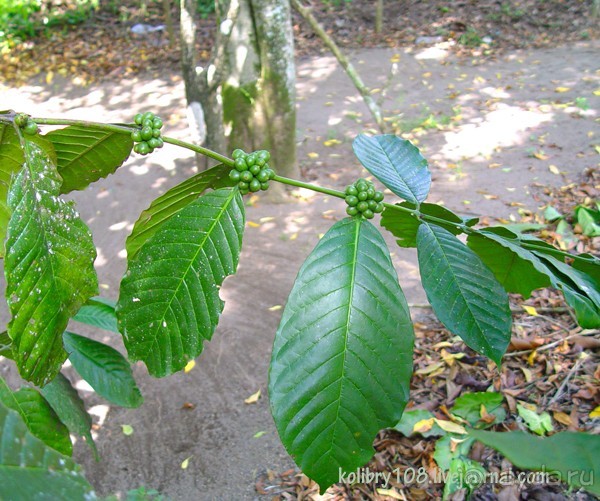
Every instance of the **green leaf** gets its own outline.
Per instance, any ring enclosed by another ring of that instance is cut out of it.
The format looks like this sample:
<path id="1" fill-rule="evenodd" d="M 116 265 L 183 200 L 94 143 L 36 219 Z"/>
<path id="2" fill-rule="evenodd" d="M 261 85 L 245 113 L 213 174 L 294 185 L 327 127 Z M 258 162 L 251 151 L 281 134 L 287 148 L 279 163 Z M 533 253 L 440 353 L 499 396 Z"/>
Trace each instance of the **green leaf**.
<path id="1" fill-rule="evenodd" d="M 552 285 L 563 292 L 566 302 L 574 309 L 577 320 L 580 326 L 584 328 L 596 328 L 600 327 L 600 291 L 597 287 L 593 278 L 546 253 L 535 250 L 533 252 L 551 271 L 551 277 Z"/>
<path id="2" fill-rule="evenodd" d="M 72 445 L 67 427 L 62 423 L 50 405 L 39 392 L 31 388 L 23 388 L 15 392 L 11 391 L 2 378 L 0 378 L 0 401 L 8 408 L 18 412 L 32 434 L 49 446 L 63 454 L 72 455 Z"/>
<path id="3" fill-rule="evenodd" d="M 8 335 L 9 334 L 5 331 L 0 334 L 0 356 L 13 360 L 12 347 L 12 341 Z"/>
<path id="4" fill-rule="evenodd" d="M 543 215 L 544 219 L 551 222 L 555 221 L 564 217 L 559 211 L 549 204 L 545 209 Z"/>
<path id="5" fill-rule="evenodd" d="M 477 255 L 446 230 L 435 225 L 423 224 L 418 228 L 417 241 L 418 257 L 422 282 L 429 301 L 438 318 L 451 332 L 460 336 L 469 347 L 493 360 L 499 366 L 510 340 L 512 320 L 507 293 Z"/>
<path id="6" fill-rule="evenodd" d="M 519 416 L 523 419 L 529 430 L 539 435 L 543 435 L 554 430 L 550 416 L 546 411 L 539 414 L 534 410 L 528 408 L 520 404 L 517 404 L 517 409 Z"/>
<path id="7" fill-rule="evenodd" d="M 86 441 L 91 448 L 97 460 L 99 459 L 97 450 L 91 434 L 92 419 L 85 409 L 83 401 L 68 379 L 60 372 L 55 379 L 54 379 L 41 390 L 41 393 L 57 415 L 61 422 L 65 424 L 69 431 L 74 434 L 84 437 Z"/>
<path id="8" fill-rule="evenodd" d="M 576 432 L 560 432 L 546 438 L 535 437 L 528 433 L 519 431 L 509 432 L 493 432 L 477 430 L 469 430 L 469 435 L 488 446 L 493 448 L 502 454 L 518 468 L 537 471 L 555 472 L 561 480 L 577 488 L 583 488 L 596 495 L 600 495 L 600 439 L 600 435 Z"/>
<path id="9" fill-rule="evenodd" d="M 469 499 L 471 495 L 478 487 L 484 483 L 487 477 L 487 471 L 477 462 L 465 457 L 456 457 L 451 460 L 448 475 L 448 481 L 444 484 L 443 499 L 448 499 L 449 496 L 462 489 L 466 489 L 466 499 Z"/>
<path id="10" fill-rule="evenodd" d="M 12 177 L 21 169 L 24 161 L 24 156 L 20 144 L 19 137 L 12 125 L 0 123 L 0 258 L 4 257 L 4 243 L 6 236 L 7 228 L 10 217 L 11 211 L 8 206 L 7 201 L 8 192 Z"/>
<path id="11" fill-rule="evenodd" d="M 129 263 L 128 269 L 122 281 L 117 311 L 120 326 L 130 358 L 144 361 L 152 375 L 161 377 L 183 369 L 189 360 L 199 356 L 203 341 L 211 339 L 224 305 L 219 295 L 220 286 L 226 277 L 235 273 L 239 258 L 245 221 L 243 202 L 238 189 L 224 188 L 206 194 L 191 203 L 162 225 L 159 231 L 152 236 Z"/>
<path id="12" fill-rule="evenodd" d="M 486 413 L 495 416 L 495 423 L 501 422 L 506 418 L 506 413 L 502 405 L 503 397 L 500 393 L 486 392 L 476 392 L 472 393 L 466 393 L 457 398 L 452 408 L 451 413 L 467 421 L 473 426 L 477 424 L 482 417 L 482 405 Z M 486 423 L 488 426 L 494 423 Z"/>
<path id="13" fill-rule="evenodd" d="M 407 437 L 411 436 L 418 433 L 424 437 L 437 436 L 442 436 L 447 433 L 438 426 L 435 422 L 430 429 L 426 431 L 415 432 L 414 429 L 415 425 L 421 421 L 423 421 L 435 418 L 434 414 L 429 411 L 422 409 L 416 409 L 414 410 L 405 410 L 401 419 L 393 428 Z"/>
<path id="14" fill-rule="evenodd" d="M 371 137 L 361 134 L 353 141 L 353 151 L 364 167 L 396 195 L 410 202 L 417 204 L 426 199 L 429 192 L 431 181 L 431 175 L 427 167 L 427 162 L 416 147 L 408 141 L 393 135 L 381 135 Z"/>
<path id="15" fill-rule="evenodd" d="M 594 284 L 596 289 L 600 289 L 600 260 L 594 256 L 588 253 L 584 253 L 577 256 L 580 259 L 575 259 L 572 264 L 573 268 L 585 273 Z"/>
<path id="16" fill-rule="evenodd" d="M 115 309 L 116 303 L 112 300 L 98 296 L 90 299 L 84 304 L 73 318 L 73 320 L 119 334 Z"/>
<path id="17" fill-rule="evenodd" d="M 269 372 L 269 392 L 272 414 L 283 444 L 305 474 L 319 483 L 321 493 L 338 480 L 340 470 L 350 471 L 365 464 L 374 453 L 373 440 L 380 429 L 393 426 L 398 422 L 408 399 L 409 383 L 412 371 L 412 353 L 414 337 L 410 315 L 384 240 L 372 224 L 360 218 L 347 218 L 336 223 L 319 242 L 300 269 L 283 314 L 275 339 Z"/>
<path id="18" fill-rule="evenodd" d="M 128 157 L 134 144 L 128 132 L 116 132 L 104 131 L 80 125 L 72 125 L 65 128 L 49 132 L 44 137 L 50 140 L 53 144 L 57 154 L 57 167 L 62 180 L 61 193 L 67 193 L 74 190 L 82 190 L 92 183 L 113 173 Z"/>
<path id="19" fill-rule="evenodd" d="M 458 437 L 455 435 L 447 434 L 436 441 L 433 457 L 440 469 L 444 471 L 449 470 L 453 459 L 467 456 L 475 439 L 468 437 L 466 439 L 464 435 Z"/>
<path id="20" fill-rule="evenodd" d="M 386 207 L 382 214 L 381 225 L 398 238 L 397 242 L 400 247 L 416 247 L 416 237 L 418 228 L 421 223 L 419 219 L 411 214 L 402 210 L 391 207 Z M 461 234 L 462 230 L 456 225 L 461 225 L 465 224 L 468 226 L 476 225 L 477 219 L 463 219 L 445 207 L 436 204 L 422 203 L 418 210 L 423 214 L 436 217 L 447 221 L 447 223 L 443 222 L 436 223 L 450 232 L 455 235 Z M 409 202 L 403 202 L 395 205 L 413 210 L 417 207 Z"/>
<path id="21" fill-rule="evenodd" d="M 26 163 L 11 185 L 8 200 L 12 213 L 8 228 L 8 237 L 6 247 L 5 270 L 7 289 L 6 296 L 12 316 L 7 332 L 13 341 L 13 353 L 21 376 L 41 387 L 57 374 L 66 357 L 62 344 L 62 335 L 70 318 L 88 298 L 97 293 L 97 280 L 93 264 L 97 253 L 87 226 L 80 219 L 71 202 L 67 202 L 57 197 L 60 186 L 60 177 L 51 161 L 36 144 L 26 141 L 25 148 Z"/>
<path id="22" fill-rule="evenodd" d="M 520 293 L 524 298 L 530 297 L 532 291 L 536 289 L 551 286 L 550 277 L 552 273 L 537 256 L 530 251 L 522 247 L 521 242 L 516 234 L 504 228 L 489 228 L 470 234 L 467 240 L 468 246 L 481 258 L 484 263 L 494 274 L 496 278 L 508 292 Z"/>
<path id="23" fill-rule="evenodd" d="M 8 408 L 0 402 L 0 434 L 2 446 L 0 448 L 0 499 L 24 500 L 45 499 L 62 499 L 77 500 L 94 498 L 92 488 L 82 474 L 81 468 L 68 457 L 63 455 L 48 447 L 30 433 L 18 413 Z"/>
<path id="24" fill-rule="evenodd" d="M 187 179 L 169 190 L 153 201 L 149 207 L 142 212 L 126 242 L 126 248 L 129 260 L 132 260 L 145 242 L 161 229 L 164 224 L 178 212 L 195 200 L 208 189 L 216 189 L 226 187 L 231 185 L 228 175 L 232 167 L 221 164 L 207 170 L 203 171 Z"/>
<path id="25" fill-rule="evenodd" d="M 581 227 L 582 233 L 587 236 L 594 237 L 600 236 L 600 212 L 596 210 L 585 208 L 587 207 L 579 206 L 575 208 L 575 214 L 577 221 Z"/>
<path id="26" fill-rule="evenodd" d="M 130 365 L 124 357 L 115 349 L 102 343 L 66 331 L 63 336 L 65 348 L 69 354 L 69 359 L 73 366 L 82 377 L 97 393 L 111 402 L 120 406 L 133 408 L 138 407 L 143 403 L 143 399 L 133 377 Z"/>

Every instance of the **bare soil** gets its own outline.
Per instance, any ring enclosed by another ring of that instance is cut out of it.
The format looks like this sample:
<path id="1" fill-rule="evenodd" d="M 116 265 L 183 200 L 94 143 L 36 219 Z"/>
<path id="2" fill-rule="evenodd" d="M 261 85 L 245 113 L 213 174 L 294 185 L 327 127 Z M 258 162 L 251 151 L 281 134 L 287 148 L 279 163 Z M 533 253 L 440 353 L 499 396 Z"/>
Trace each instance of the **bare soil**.
<path id="1" fill-rule="evenodd" d="M 137 411 L 112 407 L 80 384 L 80 392 L 97 416 L 95 433 L 102 461 L 96 464 L 84 443 L 76 443 L 76 459 L 84 464 L 87 475 L 99 494 L 122 493 L 143 484 L 175 499 L 271 499 L 278 490 L 263 481 L 295 466 L 279 442 L 269 411 L 266 387 L 271 346 L 283 305 L 300 265 L 330 224 L 344 216 L 344 205 L 336 199 L 301 192 L 293 191 L 289 203 L 271 204 L 256 196 L 247 206 L 247 225 L 239 273 L 226 281 L 221 293 L 227 304 L 217 332 L 191 371 L 160 380 L 149 377 L 143 365 L 135 365 L 135 373 L 146 402 Z M 367 83 L 382 99 L 382 107 L 419 146 L 429 161 L 434 178 L 430 202 L 441 202 L 460 213 L 485 214 L 484 222 L 517 221 L 541 212 L 544 186 L 556 191 L 571 182 L 582 182 L 587 171 L 598 168 L 599 109 L 598 43 L 591 41 L 553 48 L 511 50 L 486 61 L 462 57 L 444 45 L 358 50 L 350 55 Z M 351 141 L 358 133 L 371 130 L 373 124 L 359 96 L 331 56 L 306 56 L 298 61 L 298 157 L 305 177 L 325 186 L 342 187 L 364 173 L 352 154 Z M 166 119 L 168 135 L 187 138 L 183 84 L 175 68 L 160 75 L 146 74 L 81 87 L 58 75 L 47 84 L 44 74 L 18 89 L 1 87 L 0 109 L 11 108 L 38 116 L 61 116 L 119 122 L 131 120 L 131 110 L 151 109 Z M 96 263 L 104 296 L 115 298 L 125 266 L 124 242 L 139 214 L 156 197 L 194 172 L 193 158 L 167 147 L 147 158 L 133 157 L 115 174 L 74 195 L 83 218 L 92 228 L 99 255 Z M 414 252 L 398 248 L 388 234 L 388 241 L 403 289 L 412 305 L 425 303 Z M 413 307 L 413 319 L 423 325 L 433 321 L 427 309 Z M 0 373 L 14 385 L 19 381 L 9 363 L 0 360 Z M 124 350 L 117 336 L 79 330 Z M 256 404 L 245 404 L 243 400 L 260 389 L 263 394 Z M 130 424 L 135 432 L 126 437 L 121 428 Z M 394 62 L 400 70 L 388 78 Z M 261 477 L 261 489 L 258 493 L 254 483 Z M 8 318 L 3 307 L 1 325 Z"/>

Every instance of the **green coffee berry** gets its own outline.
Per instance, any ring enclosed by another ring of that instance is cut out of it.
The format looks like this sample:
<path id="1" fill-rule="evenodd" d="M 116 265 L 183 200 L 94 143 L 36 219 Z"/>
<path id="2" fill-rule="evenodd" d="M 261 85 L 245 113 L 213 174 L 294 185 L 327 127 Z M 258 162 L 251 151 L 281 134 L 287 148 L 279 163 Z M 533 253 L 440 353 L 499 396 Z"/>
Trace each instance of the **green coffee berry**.
<path id="1" fill-rule="evenodd" d="M 374 217 L 374 213 L 370 209 L 366 209 L 366 210 L 362 212 L 362 214 L 365 218 L 370 219 L 371 219 Z"/>
<path id="2" fill-rule="evenodd" d="M 369 200 L 373 199 L 373 198 L 375 194 L 375 189 L 371 187 L 370 187 L 366 190 L 367 196 L 367 197 Z"/>
<path id="3" fill-rule="evenodd" d="M 261 190 L 265 191 L 268 190 L 269 186 L 269 182 L 267 181 L 265 182 L 261 182 L 260 187 L 261 185 Z"/>
<path id="4" fill-rule="evenodd" d="M 359 199 L 355 196 L 351 195 L 347 195 L 349 196 L 346 196 L 345 200 L 348 206 L 355 206 L 359 203 Z"/>
<path id="5" fill-rule="evenodd" d="M 132 131 L 131 136 L 132 140 L 137 143 L 143 140 L 141 135 L 141 131 L 138 129 L 134 129 L 136 130 Z"/>
<path id="6" fill-rule="evenodd" d="M 261 187 L 261 182 L 256 179 L 252 179 L 252 180 L 249 184 L 249 190 L 252 192 L 256 192 L 260 191 Z"/>
<path id="7" fill-rule="evenodd" d="M 371 209 L 369 210 L 374 211 L 378 205 L 378 204 L 376 201 L 372 200 L 368 200 L 368 209 Z"/>
<path id="8" fill-rule="evenodd" d="M 161 129 L 163 126 L 164 125 L 162 120 L 158 117 L 155 117 L 153 120 L 152 125 L 153 129 Z"/>
<path id="9" fill-rule="evenodd" d="M 142 125 L 143 119 L 143 114 L 141 113 L 139 113 L 135 115 L 134 120 L 135 124 L 140 125 Z"/>
<path id="10" fill-rule="evenodd" d="M 151 127 L 144 126 L 141 130 L 141 136 L 144 141 L 146 141 L 152 138 L 153 136 L 153 131 Z"/>
<path id="11" fill-rule="evenodd" d="M 384 198 L 384 194 L 380 191 L 376 191 L 373 197 L 373 201 L 374 200 L 377 202 L 382 202 Z"/>
<path id="12" fill-rule="evenodd" d="M 251 172 L 247 170 L 242 172 L 240 177 L 242 181 L 249 183 L 253 180 L 253 176 Z"/>
<path id="13" fill-rule="evenodd" d="M 30 119 L 28 115 L 24 113 L 19 113 L 14 117 L 14 122 L 17 126 L 21 128 L 25 127 Z"/>
<path id="14" fill-rule="evenodd" d="M 230 179 L 235 182 L 239 182 L 240 180 L 240 172 L 234 169 L 230 171 L 229 176 Z"/>
<path id="15" fill-rule="evenodd" d="M 345 192 L 346 195 L 356 196 L 358 193 L 358 192 L 357 188 L 353 185 L 350 185 L 346 187 Z"/>
<path id="16" fill-rule="evenodd" d="M 269 174 L 266 169 L 262 169 L 257 173 L 255 177 L 262 183 L 267 182 L 269 179 Z"/>
<path id="17" fill-rule="evenodd" d="M 382 212 L 384 208 L 383 203 L 379 202 L 376 207 L 373 211 L 375 213 L 380 213 Z"/>
<path id="18" fill-rule="evenodd" d="M 245 152 L 241 149 L 235 149 L 232 154 L 232 157 L 234 160 L 243 156 L 245 156 Z"/>
<path id="19" fill-rule="evenodd" d="M 238 157 L 234 162 L 234 168 L 240 172 L 248 170 L 248 166 L 247 165 L 244 157 Z"/>
<path id="20" fill-rule="evenodd" d="M 357 195 L 357 197 L 360 201 L 364 201 L 367 200 L 368 196 L 366 190 L 361 190 Z"/>
<path id="21" fill-rule="evenodd" d="M 247 190 L 249 186 L 248 183 L 244 182 L 245 181 L 240 181 L 238 184 L 239 189 L 242 190 L 246 189 Z"/>
<path id="22" fill-rule="evenodd" d="M 347 214 L 350 216 L 356 216 L 359 212 L 357 208 L 355 207 L 348 206 L 346 209 Z"/>
<path id="23" fill-rule="evenodd" d="M 369 209 L 368 203 L 365 201 L 360 201 L 356 206 L 359 211 L 361 213 Z"/>
<path id="24" fill-rule="evenodd" d="M 37 134 L 39 130 L 37 125 L 34 121 L 30 120 L 28 120 L 24 128 L 23 129 L 24 133 L 28 135 L 35 135 Z"/>
<path id="25" fill-rule="evenodd" d="M 159 148 L 160 146 L 159 140 L 157 138 L 153 137 L 152 138 L 148 140 L 148 143 L 151 148 Z"/>
<path id="26" fill-rule="evenodd" d="M 261 169 L 259 165 L 255 164 L 249 167 L 249 171 L 255 176 L 261 171 Z"/>
<path id="27" fill-rule="evenodd" d="M 246 162 L 249 167 L 255 165 L 256 161 L 256 155 L 255 153 L 251 153 L 246 156 Z"/>
<path id="28" fill-rule="evenodd" d="M 138 147 L 137 152 L 140 154 L 145 155 L 149 153 L 150 153 L 150 148 L 147 142 L 141 142 L 136 145 Z"/>

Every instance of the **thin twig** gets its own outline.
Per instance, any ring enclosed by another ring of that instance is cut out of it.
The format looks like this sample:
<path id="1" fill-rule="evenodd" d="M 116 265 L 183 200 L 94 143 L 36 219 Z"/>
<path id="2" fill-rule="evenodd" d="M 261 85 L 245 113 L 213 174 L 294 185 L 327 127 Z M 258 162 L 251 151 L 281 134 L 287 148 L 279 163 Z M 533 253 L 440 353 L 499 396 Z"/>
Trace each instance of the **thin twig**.
<path id="1" fill-rule="evenodd" d="M 568 373 L 557 390 L 557 391 L 553 397 L 548 403 L 546 407 L 551 405 L 561 397 L 564 389 L 573 375 L 575 374 L 584 361 L 584 357 L 580 357 L 573 366 Z"/>
<path id="2" fill-rule="evenodd" d="M 502 357 L 511 357 L 518 356 L 530 353 L 533 351 L 543 351 L 549 349 L 558 345 L 569 339 L 576 337 L 593 335 L 599 333 L 600 331 L 595 330 L 588 332 L 578 332 L 565 337 L 557 341 L 542 345 L 541 347 L 531 349 L 514 352 L 507 353 Z"/>

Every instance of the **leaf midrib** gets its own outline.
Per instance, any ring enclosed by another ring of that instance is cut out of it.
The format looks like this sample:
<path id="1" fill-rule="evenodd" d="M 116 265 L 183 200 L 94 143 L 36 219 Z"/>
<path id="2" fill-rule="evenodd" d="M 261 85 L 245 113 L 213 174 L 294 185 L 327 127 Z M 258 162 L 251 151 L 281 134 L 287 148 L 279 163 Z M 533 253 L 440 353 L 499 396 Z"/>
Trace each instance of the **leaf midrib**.
<path id="1" fill-rule="evenodd" d="M 157 324 L 151 347 L 147 352 L 148 353 L 152 352 L 154 347 L 156 346 L 160 349 L 158 345 L 158 334 L 160 331 L 161 327 L 165 322 L 166 313 L 171 309 L 171 305 L 173 302 L 192 267 L 207 241 L 212 232 L 220 221 L 221 217 L 227 210 L 232 201 L 235 200 L 236 190 L 232 188 L 226 202 L 219 211 L 217 217 L 214 217 L 212 223 L 199 243 L 192 259 L 190 259 L 189 263 L 179 282 L 167 304 L 161 317 Z"/>

